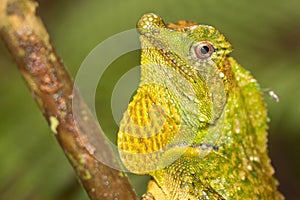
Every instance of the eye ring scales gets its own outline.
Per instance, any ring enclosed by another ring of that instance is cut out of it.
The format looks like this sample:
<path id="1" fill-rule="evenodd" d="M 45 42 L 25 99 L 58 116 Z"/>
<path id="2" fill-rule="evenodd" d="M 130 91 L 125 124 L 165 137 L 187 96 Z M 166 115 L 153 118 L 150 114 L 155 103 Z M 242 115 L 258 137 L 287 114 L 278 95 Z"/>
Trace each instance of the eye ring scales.
<path id="1" fill-rule="evenodd" d="M 203 60 L 208 59 L 212 55 L 215 50 L 213 45 L 209 42 L 201 42 L 197 44 L 193 47 L 194 51 L 195 54 L 197 58 Z"/>

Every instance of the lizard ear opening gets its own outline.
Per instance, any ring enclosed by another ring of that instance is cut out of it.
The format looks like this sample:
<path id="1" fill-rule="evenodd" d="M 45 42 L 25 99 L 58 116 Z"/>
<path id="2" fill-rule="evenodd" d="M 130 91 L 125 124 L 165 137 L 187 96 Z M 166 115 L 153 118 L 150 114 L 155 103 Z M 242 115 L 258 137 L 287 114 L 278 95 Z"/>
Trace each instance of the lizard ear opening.
<path id="1" fill-rule="evenodd" d="M 194 45 L 193 49 L 196 56 L 198 58 L 202 60 L 208 59 L 212 55 L 215 50 L 213 45 L 209 42 L 201 42 L 199 43 L 195 45 Z"/>

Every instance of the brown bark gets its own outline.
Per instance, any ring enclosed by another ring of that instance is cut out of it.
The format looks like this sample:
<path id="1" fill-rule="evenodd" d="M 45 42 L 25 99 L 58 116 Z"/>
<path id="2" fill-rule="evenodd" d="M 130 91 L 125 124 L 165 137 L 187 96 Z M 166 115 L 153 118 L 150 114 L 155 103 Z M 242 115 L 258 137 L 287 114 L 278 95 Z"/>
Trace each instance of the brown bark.
<path id="1" fill-rule="evenodd" d="M 100 162 L 95 158 L 94 153 L 98 145 L 107 150 L 102 155 L 113 162 L 117 162 L 109 146 L 105 141 L 101 132 L 98 127 L 98 123 L 91 114 L 86 105 L 80 98 L 78 91 L 73 95 L 73 84 L 72 80 L 50 42 L 48 33 L 36 12 L 37 3 L 29 0 L 0 0 L 0 35 L 9 50 L 16 61 L 20 72 L 27 84 L 32 94 L 63 150 L 69 160 L 86 191 L 91 199 L 138 199 L 125 174 L 114 169 L 108 167 Z M 77 104 L 80 115 L 75 119 L 72 111 L 73 107 L 72 102 L 75 96 L 80 99 Z M 87 133 L 99 138 L 96 142 L 90 142 Z"/>

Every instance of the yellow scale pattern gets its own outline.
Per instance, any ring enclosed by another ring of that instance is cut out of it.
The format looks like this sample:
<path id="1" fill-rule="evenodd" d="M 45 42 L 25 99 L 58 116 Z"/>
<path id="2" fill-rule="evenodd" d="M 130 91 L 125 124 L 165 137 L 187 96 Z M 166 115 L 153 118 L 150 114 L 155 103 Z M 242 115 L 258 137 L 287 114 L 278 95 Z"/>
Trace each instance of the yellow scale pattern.
<path id="1" fill-rule="evenodd" d="M 139 163 L 144 163 L 151 162 L 154 167 L 161 155 L 160 150 L 172 143 L 172 140 L 178 131 L 179 129 L 181 120 L 179 108 L 176 107 L 176 102 L 170 97 L 170 93 L 162 86 L 152 83 L 154 84 L 146 84 L 140 87 L 127 109 L 120 124 L 120 127 L 118 135 L 118 146 L 122 160 L 127 168 L 131 171 L 141 171 L 137 168 L 145 168 Z M 147 162 L 142 161 L 138 159 L 147 159 Z M 136 156 L 136 154 L 140 154 L 140 156 Z"/>

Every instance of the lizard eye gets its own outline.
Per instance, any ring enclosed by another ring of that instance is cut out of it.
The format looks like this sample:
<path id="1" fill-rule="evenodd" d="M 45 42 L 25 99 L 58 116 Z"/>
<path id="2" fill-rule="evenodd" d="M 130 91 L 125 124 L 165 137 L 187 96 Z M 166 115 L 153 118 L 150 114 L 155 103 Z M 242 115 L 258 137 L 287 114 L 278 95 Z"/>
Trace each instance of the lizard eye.
<path id="1" fill-rule="evenodd" d="M 198 43 L 198 44 L 194 46 L 194 52 L 197 57 L 198 58 L 202 60 L 206 59 L 210 57 L 214 51 L 214 48 L 212 44 L 208 42 L 202 42 Z"/>

